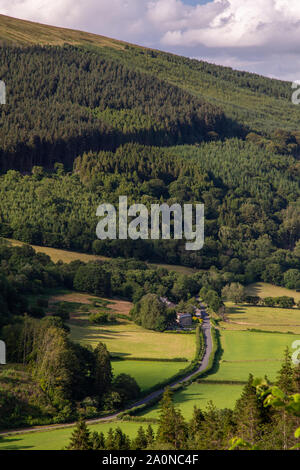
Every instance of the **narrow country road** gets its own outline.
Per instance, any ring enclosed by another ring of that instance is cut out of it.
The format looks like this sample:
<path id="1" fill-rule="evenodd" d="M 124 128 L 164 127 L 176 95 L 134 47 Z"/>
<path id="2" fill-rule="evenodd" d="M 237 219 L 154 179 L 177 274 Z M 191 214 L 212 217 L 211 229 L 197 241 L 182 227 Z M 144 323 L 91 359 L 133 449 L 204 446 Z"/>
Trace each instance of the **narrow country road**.
<path id="1" fill-rule="evenodd" d="M 176 381 L 167 386 L 171 388 L 181 383 L 187 382 L 193 378 L 193 377 L 207 368 L 212 349 L 211 326 L 210 319 L 205 309 L 204 305 L 201 304 L 202 310 L 206 312 L 203 315 L 203 322 L 202 327 L 204 335 L 205 345 L 205 350 L 203 358 L 198 368 L 192 373 L 187 376 Z M 163 394 L 165 387 L 151 393 L 133 404 L 125 410 L 105 417 L 86 420 L 86 424 L 94 424 L 102 422 L 115 420 L 120 414 L 133 408 L 148 403 Z M 0 432 L 0 435 L 5 435 L 22 434 L 32 432 L 37 432 L 41 431 L 54 430 L 62 428 L 74 427 L 76 423 L 70 423 L 66 424 L 48 425 L 15 430 Z"/>

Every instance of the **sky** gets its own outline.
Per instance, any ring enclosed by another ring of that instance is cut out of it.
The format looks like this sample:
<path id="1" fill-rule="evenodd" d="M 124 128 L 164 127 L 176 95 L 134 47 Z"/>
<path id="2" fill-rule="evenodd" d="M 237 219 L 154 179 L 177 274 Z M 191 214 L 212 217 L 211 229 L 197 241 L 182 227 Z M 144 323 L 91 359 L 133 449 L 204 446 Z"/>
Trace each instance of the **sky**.
<path id="1" fill-rule="evenodd" d="M 83 0 L 0 0 L 0 13 L 52 25 L 87 31 L 170 52 L 268 76 L 293 81 L 300 80 L 300 0 Z"/>

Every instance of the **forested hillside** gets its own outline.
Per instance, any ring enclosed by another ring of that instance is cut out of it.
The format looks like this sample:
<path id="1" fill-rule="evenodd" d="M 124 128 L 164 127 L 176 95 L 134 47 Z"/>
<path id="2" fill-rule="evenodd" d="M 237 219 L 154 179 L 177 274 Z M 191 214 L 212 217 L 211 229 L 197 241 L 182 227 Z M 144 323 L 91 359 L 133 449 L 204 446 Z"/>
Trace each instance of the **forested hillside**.
<path id="1" fill-rule="evenodd" d="M 74 32 L 54 29 L 4 17 L 0 35 L 4 43 L 0 50 L 0 76 L 7 84 L 7 104 L 1 107 L 0 128 L 1 145 L 0 150 L 1 188 L 0 234 L 26 242 L 111 256 L 134 257 L 146 260 L 164 261 L 205 269 L 213 267 L 238 276 L 241 282 L 266 281 L 284 285 L 285 272 L 299 268 L 299 164 L 298 107 L 290 104 L 290 84 L 122 43 L 99 41 L 84 42 L 82 33 L 78 33 L 76 46 Z M 204 203 L 206 214 L 206 242 L 202 252 L 187 252 L 181 241 L 161 242 L 95 241 L 96 209 L 101 202 L 118 202 L 118 197 L 125 194 L 131 203 L 139 200 L 147 205 L 163 201 Z M 32 37 L 32 44 L 28 47 L 28 41 L 12 40 L 12 28 Z"/>
<path id="2" fill-rule="evenodd" d="M 224 143 L 213 142 L 195 146 L 178 146 L 165 149 L 131 144 L 119 147 L 115 152 L 102 151 L 85 153 L 76 160 L 73 174 L 67 173 L 59 165 L 55 173 L 47 173 L 40 167 L 34 167 L 31 175 L 24 175 L 13 170 L 0 177 L 0 234 L 5 237 L 14 238 L 30 243 L 94 253 L 109 256 L 134 257 L 140 259 L 179 264 L 204 269 L 214 266 L 229 273 L 245 284 L 259 280 L 284 285 L 286 272 L 299 268 L 299 190 L 299 166 L 294 157 L 272 154 L 252 144 L 233 139 Z M 96 209 L 100 202 L 110 202 L 117 205 L 119 196 L 127 194 L 129 205 L 137 200 L 148 206 L 152 203 L 159 203 L 163 200 L 170 204 L 176 202 L 205 203 L 205 245 L 201 251 L 186 252 L 183 240 L 169 241 L 96 240 L 95 229 L 97 224 Z"/>
<path id="3" fill-rule="evenodd" d="M 236 71 L 229 67 L 218 66 L 202 61 L 182 57 L 167 53 L 129 44 L 108 38 L 83 32 L 47 26 L 0 15 L 0 41 L 4 44 L 23 46 L 42 45 L 62 46 L 69 44 L 94 52 L 109 60 L 115 60 L 130 69 L 138 70 L 166 81 L 170 84 L 175 85 L 197 97 L 216 105 L 222 108 L 228 118 L 247 128 L 266 135 L 270 134 L 280 127 L 293 132 L 299 130 L 300 116 L 299 108 L 291 103 L 291 84 L 283 81 L 271 79 L 246 72 Z"/>
<path id="4" fill-rule="evenodd" d="M 31 48 L 11 48 L 1 47 L 0 52 L 0 75 L 7 85 L 8 93 L 6 106 L 2 107 L 0 132 L 1 140 L 1 170 L 12 168 L 27 172 L 34 165 L 40 165 L 51 168 L 55 162 L 60 161 L 70 168 L 76 156 L 86 150 L 115 149 L 119 144 L 130 141 L 153 145 L 168 145 L 178 143 L 192 143 L 233 134 L 232 124 L 227 120 L 220 109 L 192 96 L 187 93 L 156 78 L 129 69 L 122 65 L 102 58 L 94 53 L 70 47 L 43 47 L 36 46 Z"/>

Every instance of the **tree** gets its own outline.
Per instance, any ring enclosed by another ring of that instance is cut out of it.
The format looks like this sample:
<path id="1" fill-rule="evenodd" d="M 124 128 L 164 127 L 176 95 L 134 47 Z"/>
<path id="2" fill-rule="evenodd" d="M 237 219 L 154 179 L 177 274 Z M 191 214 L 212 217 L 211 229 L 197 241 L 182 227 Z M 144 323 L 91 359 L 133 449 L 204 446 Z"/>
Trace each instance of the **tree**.
<path id="1" fill-rule="evenodd" d="M 227 300 L 232 301 L 236 303 L 239 303 L 243 301 L 245 296 L 245 290 L 243 286 L 239 283 L 232 283 L 230 284 L 225 286 L 222 290 L 222 298 L 226 299 Z"/>
<path id="2" fill-rule="evenodd" d="M 284 284 L 286 288 L 291 289 L 299 289 L 300 287 L 300 273 L 298 269 L 290 269 L 284 273 Z"/>
<path id="3" fill-rule="evenodd" d="M 192 419 L 191 420 L 189 424 L 189 433 L 191 436 L 195 436 L 199 431 L 204 420 L 204 415 L 201 409 L 200 409 L 195 406 L 194 406 Z"/>
<path id="4" fill-rule="evenodd" d="M 77 423 L 75 428 L 71 436 L 70 442 L 68 446 L 67 445 L 67 450 L 91 450 L 92 448 L 92 443 L 90 437 L 90 432 L 87 427 L 85 421 L 81 418 Z"/>
<path id="5" fill-rule="evenodd" d="M 132 447 L 133 445 L 134 450 L 143 450 L 147 448 L 148 442 L 146 434 L 143 427 L 141 425 L 138 430 L 137 436 L 134 440 L 133 443 Z"/>
<path id="6" fill-rule="evenodd" d="M 182 449 L 186 441 L 187 437 L 187 427 L 181 414 L 180 411 L 176 410 L 173 403 L 171 393 L 169 388 L 166 388 L 161 401 L 160 405 L 161 409 L 160 411 L 159 426 L 157 434 L 157 441 L 163 443 L 170 444 L 176 449 Z"/>
<path id="7" fill-rule="evenodd" d="M 211 400 L 203 413 L 201 410 L 195 410 L 192 422 L 192 429 L 196 430 L 195 434 L 190 433 L 192 448 L 204 450 L 220 450 L 225 448 L 232 430 L 232 410 L 218 410 Z"/>
<path id="8" fill-rule="evenodd" d="M 109 391 L 102 396 L 102 405 L 104 410 L 109 410 L 109 411 L 113 410 L 117 410 L 121 408 L 123 401 L 123 400 L 119 393 L 115 391 Z"/>
<path id="9" fill-rule="evenodd" d="M 123 404 L 127 401 L 137 398 L 140 394 L 140 388 L 135 379 L 129 375 L 123 373 L 119 375 L 113 380 L 112 386 L 113 390 L 119 394 L 122 399 L 122 404 Z"/>
<path id="10" fill-rule="evenodd" d="M 158 331 L 162 331 L 165 330 L 169 322 L 175 319 L 175 315 L 172 309 L 168 310 L 167 306 L 163 303 L 157 295 L 153 294 L 147 294 L 136 304 L 132 310 L 131 314 L 134 321 L 145 328 Z"/>
<path id="11" fill-rule="evenodd" d="M 121 428 L 118 427 L 114 430 L 110 428 L 107 437 L 105 441 L 105 449 L 108 450 L 130 450 L 130 440 L 128 436 L 122 432 Z"/>
<path id="12" fill-rule="evenodd" d="M 282 449 L 287 450 L 291 441 L 291 431 L 295 425 L 294 421 L 296 421 L 290 417 L 285 407 L 278 409 L 273 419 L 274 427 L 273 432 L 277 437 L 277 446 L 280 446 Z M 289 395 L 295 392 L 296 390 L 295 376 L 290 353 L 289 348 L 286 348 L 284 354 L 284 360 L 278 375 L 277 383 L 276 384 L 279 388 L 285 395 Z"/>
<path id="13" fill-rule="evenodd" d="M 97 346 L 94 351 L 95 357 L 95 390 L 100 400 L 102 398 L 103 394 L 109 390 L 111 386 L 112 380 L 113 375 L 111 366 L 110 355 L 104 343 L 99 342 Z"/>
<path id="14" fill-rule="evenodd" d="M 91 438 L 91 444 L 92 450 L 101 450 L 105 449 L 105 440 L 104 435 L 103 433 L 93 432 Z"/>
<path id="15" fill-rule="evenodd" d="M 264 419 L 264 409 L 261 401 L 257 394 L 256 388 L 253 384 L 253 377 L 250 373 L 247 384 L 244 388 L 240 399 L 236 403 L 234 413 L 237 431 L 237 435 L 246 441 L 251 442 L 249 443 L 254 444 L 261 438 L 261 429 Z"/>
<path id="16" fill-rule="evenodd" d="M 151 446 L 153 443 L 155 439 L 154 432 L 152 426 L 149 424 L 147 428 L 146 436 L 147 442 L 147 446 Z"/>
<path id="17" fill-rule="evenodd" d="M 103 296 L 109 296 L 111 288 L 110 275 L 108 271 L 100 265 L 91 263 L 80 267 L 76 272 L 74 279 L 74 288 L 79 291 L 84 292 L 88 292 L 96 295 Z"/>

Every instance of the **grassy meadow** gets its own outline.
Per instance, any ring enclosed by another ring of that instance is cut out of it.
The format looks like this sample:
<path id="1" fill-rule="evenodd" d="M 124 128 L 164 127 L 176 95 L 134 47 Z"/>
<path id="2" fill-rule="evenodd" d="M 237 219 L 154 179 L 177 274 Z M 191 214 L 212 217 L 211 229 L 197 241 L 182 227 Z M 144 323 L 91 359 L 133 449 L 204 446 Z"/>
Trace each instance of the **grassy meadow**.
<path id="1" fill-rule="evenodd" d="M 99 47 L 109 47 L 123 50 L 125 47 L 125 42 L 114 40 L 103 36 L 70 29 L 46 25 L 24 20 L 19 20 L 1 14 L 0 33 L 0 38 L 12 43 L 25 45 L 42 44 L 48 44 L 61 46 L 66 43 L 76 45 L 82 44 L 88 46 L 93 45 Z"/>
<path id="2" fill-rule="evenodd" d="M 220 330 L 220 338 L 222 351 L 219 363 L 214 368 L 211 373 L 204 377 L 199 382 L 193 384 L 174 394 L 174 401 L 186 418 L 191 418 L 194 406 L 204 409 L 211 400 L 217 408 L 233 408 L 236 401 L 240 396 L 244 385 L 240 382 L 246 382 L 251 372 L 256 377 L 264 377 L 266 374 L 271 381 L 275 381 L 281 365 L 285 348 L 290 347 L 297 336 L 288 334 L 257 332 Z M 157 418 L 159 414 L 159 406 L 157 405 L 139 415 L 148 418 Z"/>
<path id="3" fill-rule="evenodd" d="M 195 383 L 175 393 L 173 397 L 175 405 L 179 408 L 186 419 L 190 419 L 193 414 L 193 409 L 196 405 L 198 408 L 205 409 L 209 402 L 212 401 L 216 407 L 221 409 L 226 408 L 233 408 L 236 401 L 240 396 L 244 385 L 226 384 L 213 384 L 200 382 L 202 383 Z M 141 413 L 138 415 L 147 418 L 159 419 L 159 405 L 157 405 L 152 408 Z"/>
<path id="4" fill-rule="evenodd" d="M 246 291 L 247 295 L 258 296 L 262 298 L 269 297 L 277 297 L 284 296 L 293 297 L 296 302 L 300 301 L 300 292 L 282 287 L 280 287 L 267 283 L 260 282 L 256 283 L 250 285 L 246 287 Z"/>
<path id="5" fill-rule="evenodd" d="M 220 327 L 231 330 L 236 330 L 259 329 L 267 331 L 290 332 L 300 334 L 300 309 L 295 308 L 291 309 L 264 307 L 256 306 L 238 305 L 228 302 L 226 305 L 226 313 L 227 321 L 220 323 Z"/>
<path id="6" fill-rule="evenodd" d="M 50 431 L 34 432 L 23 434 L 0 436 L 0 451 L 3 450 L 62 450 L 69 443 L 70 437 L 74 428 L 71 427 Z M 129 422 L 105 422 L 88 426 L 91 432 L 102 432 L 106 435 L 110 428 L 114 429 L 119 427 L 132 438 L 136 437 L 138 429 L 141 425 L 146 429 L 148 427 L 148 423 Z M 155 431 L 158 425 L 150 423 Z"/>
<path id="7" fill-rule="evenodd" d="M 273 333 L 241 331 L 226 331 L 222 330 L 220 334 L 222 353 L 219 364 L 213 374 L 208 375 L 206 379 L 211 380 L 246 381 L 250 373 L 258 377 L 268 376 L 270 380 L 275 380 L 283 358 L 285 347 L 291 348 L 293 342 L 297 339 L 296 335 Z"/>
<path id="8" fill-rule="evenodd" d="M 170 362 L 148 361 L 112 361 L 114 376 L 123 373 L 128 374 L 135 378 L 142 391 L 149 389 L 155 384 L 163 382 L 168 379 L 170 379 L 181 370 L 188 366 L 188 362 Z"/>
<path id="9" fill-rule="evenodd" d="M 71 339 L 86 345 L 96 346 L 99 341 L 105 343 L 109 351 L 115 355 L 126 357 L 164 359 L 185 358 L 191 361 L 195 354 L 195 338 L 194 334 L 177 334 L 161 333 L 149 330 L 146 330 L 130 321 L 121 319 L 117 325 L 100 326 L 96 325 L 86 325 L 82 326 L 74 324 L 74 322 L 69 325 L 71 329 Z"/>

